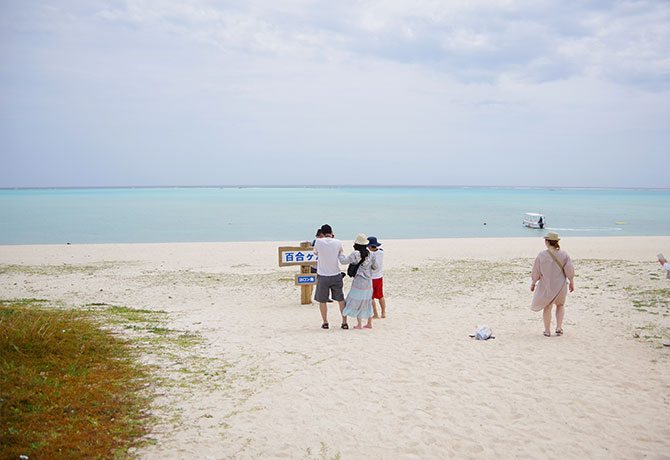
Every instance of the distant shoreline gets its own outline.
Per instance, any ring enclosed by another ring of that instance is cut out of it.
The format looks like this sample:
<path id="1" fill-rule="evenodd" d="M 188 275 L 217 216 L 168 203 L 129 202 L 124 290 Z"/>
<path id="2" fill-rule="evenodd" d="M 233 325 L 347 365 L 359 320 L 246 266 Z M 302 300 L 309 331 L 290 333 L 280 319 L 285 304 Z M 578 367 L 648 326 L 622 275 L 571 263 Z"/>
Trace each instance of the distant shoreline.
<path id="1" fill-rule="evenodd" d="M 64 186 L 42 187 L 0 187 L 0 191 L 60 190 L 106 190 L 181 189 L 254 189 L 258 188 L 265 189 L 443 189 L 447 190 L 452 189 L 519 190 L 563 190 L 586 191 L 670 191 L 670 187 L 604 187 L 576 186 L 543 186 L 521 185 L 516 186 L 504 185 L 368 185 L 364 187 L 353 185 L 260 185 L 248 184 L 246 185 L 165 185 L 135 186 Z"/>
<path id="2" fill-rule="evenodd" d="M 0 250 L 9 248 L 13 251 L 23 248 L 38 248 L 71 246 L 79 248 L 89 246 L 98 249 L 108 246 L 121 247 L 130 246 L 134 247 L 179 246 L 191 246 L 195 247 L 214 246 L 280 246 L 297 245 L 302 241 L 296 240 L 249 240 L 247 241 L 183 241 L 161 242 L 114 242 L 92 243 L 44 243 L 22 244 L 0 244 Z M 505 236 L 501 237 L 450 237 L 428 238 L 388 238 L 383 241 L 386 247 L 396 244 L 407 244 L 426 243 L 422 247 L 429 248 L 436 244 L 441 245 L 450 245 L 458 240 L 458 244 L 478 252 L 481 245 L 488 247 L 492 244 L 497 247 L 504 243 L 511 248 L 541 240 L 543 233 L 539 233 L 534 237 Z M 670 252 L 666 247 L 670 246 L 670 235 L 635 235 L 613 236 L 580 236 L 563 237 L 565 247 L 576 246 L 583 247 L 587 252 L 595 240 L 607 240 L 608 244 L 596 243 L 597 247 L 616 247 L 615 241 L 621 242 L 632 247 L 648 245 L 655 241 L 659 250 L 650 254 L 651 260 L 660 251 Z M 353 244 L 353 240 L 348 238 L 339 238 L 347 248 Z"/>

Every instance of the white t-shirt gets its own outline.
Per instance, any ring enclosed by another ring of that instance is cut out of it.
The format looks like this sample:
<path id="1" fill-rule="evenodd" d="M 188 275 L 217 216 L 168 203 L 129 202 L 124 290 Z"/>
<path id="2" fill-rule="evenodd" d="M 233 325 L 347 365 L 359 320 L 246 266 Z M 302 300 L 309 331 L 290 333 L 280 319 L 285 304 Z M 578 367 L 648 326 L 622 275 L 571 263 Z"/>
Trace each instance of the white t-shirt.
<path id="1" fill-rule="evenodd" d="M 338 259 L 339 254 L 343 252 L 342 244 L 339 239 L 325 237 L 327 238 L 317 238 L 314 247 L 314 253 L 318 255 L 317 270 L 317 274 L 323 276 L 330 276 L 339 275 L 341 272 Z"/>
<path id="2" fill-rule="evenodd" d="M 384 253 L 382 249 L 378 249 L 376 252 L 370 251 L 373 254 L 375 254 L 377 269 L 372 271 L 371 279 L 378 279 L 383 277 L 383 261 Z"/>

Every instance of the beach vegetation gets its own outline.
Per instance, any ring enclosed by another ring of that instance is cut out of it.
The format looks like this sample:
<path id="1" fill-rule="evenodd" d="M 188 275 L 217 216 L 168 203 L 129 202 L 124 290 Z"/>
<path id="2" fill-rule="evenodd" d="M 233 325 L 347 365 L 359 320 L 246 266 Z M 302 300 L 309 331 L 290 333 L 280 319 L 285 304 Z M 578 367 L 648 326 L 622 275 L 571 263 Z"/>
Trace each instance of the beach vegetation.
<path id="1" fill-rule="evenodd" d="M 105 316 L 105 321 L 111 324 L 128 323 L 153 323 L 166 321 L 167 312 L 160 310 L 155 310 L 112 305 L 101 303 L 89 303 L 83 306 L 89 311 L 96 312 Z"/>
<path id="2" fill-rule="evenodd" d="M 636 298 L 630 299 L 633 306 L 637 311 L 657 315 L 664 313 L 664 317 L 670 310 L 670 289 L 632 290 L 627 291 Z"/>
<path id="3" fill-rule="evenodd" d="M 202 343 L 202 337 L 197 334 L 188 332 L 184 332 L 176 335 L 171 338 L 171 342 L 178 346 L 183 347 L 189 347 L 198 344 Z"/>
<path id="4" fill-rule="evenodd" d="M 147 415 L 150 398 L 146 390 L 148 383 L 148 369 L 137 363 L 131 344 L 112 332 L 104 329 L 96 318 L 84 311 L 49 308 L 45 300 L 35 299 L 0 301 L 0 390 L 2 401 L 0 412 L 0 444 L 5 458 L 41 458 L 85 459 L 128 457 L 128 449 L 140 445 L 151 420 Z"/>
<path id="5" fill-rule="evenodd" d="M 159 335 L 166 335 L 171 333 L 173 331 L 168 328 L 162 327 L 146 327 L 148 328 L 144 328 L 149 332 Z"/>
<path id="6" fill-rule="evenodd" d="M 0 300 L 0 306 L 11 305 L 17 307 L 34 306 L 38 306 L 43 305 L 49 302 L 49 301 L 45 299 L 27 298 L 19 298 L 21 299 L 7 300 Z"/>
<path id="7" fill-rule="evenodd" d="M 655 341 L 659 339 L 666 340 L 670 338 L 670 328 L 657 323 L 658 322 L 651 322 L 644 325 L 636 327 L 636 329 L 633 334 L 633 338 L 642 338 L 648 341 Z"/>
<path id="8" fill-rule="evenodd" d="M 342 455 L 338 452 L 331 457 L 330 454 L 330 450 L 326 444 L 322 440 L 320 443 L 320 448 L 317 456 L 312 453 L 312 449 L 308 447 L 306 450 L 306 454 L 303 458 L 303 460 L 340 460 Z"/>
<path id="9" fill-rule="evenodd" d="M 58 275 L 82 274 L 93 275 L 97 271 L 109 269 L 127 263 L 111 262 L 104 262 L 94 265 L 79 265 L 73 264 L 51 265 L 20 265 L 16 264 L 0 265 L 0 275 L 14 275 L 18 274 L 37 275 L 49 276 Z"/>

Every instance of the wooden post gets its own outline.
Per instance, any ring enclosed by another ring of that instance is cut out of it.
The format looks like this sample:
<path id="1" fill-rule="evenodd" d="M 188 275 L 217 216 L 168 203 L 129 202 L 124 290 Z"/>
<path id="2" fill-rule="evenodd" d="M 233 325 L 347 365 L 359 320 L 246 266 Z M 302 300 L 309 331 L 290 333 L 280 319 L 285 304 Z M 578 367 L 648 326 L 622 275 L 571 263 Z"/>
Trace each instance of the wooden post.
<path id="1" fill-rule="evenodd" d="M 278 263 L 280 267 L 300 265 L 300 273 L 295 275 L 295 284 L 301 286 L 301 304 L 306 305 L 311 305 L 312 301 L 313 286 L 316 282 L 318 277 L 316 273 L 312 273 L 311 268 L 317 263 L 318 257 L 313 252 L 313 248 L 309 242 L 303 242 L 298 246 L 283 246 L 278 248 Z"/>
<path id="2" fill-rule="evenodd" d="M 301 287 L 301 305 L 307 305 L 312 303 L 311 296 L 312 298 L 312 285 L 305 285 Z M 302 264 L 301 267 L 301 274 L 311 274 L 311 264 Z M 303 242 L 299 244 L 303 248 L 308 248 L 312 245 L 308 242 Z"/>

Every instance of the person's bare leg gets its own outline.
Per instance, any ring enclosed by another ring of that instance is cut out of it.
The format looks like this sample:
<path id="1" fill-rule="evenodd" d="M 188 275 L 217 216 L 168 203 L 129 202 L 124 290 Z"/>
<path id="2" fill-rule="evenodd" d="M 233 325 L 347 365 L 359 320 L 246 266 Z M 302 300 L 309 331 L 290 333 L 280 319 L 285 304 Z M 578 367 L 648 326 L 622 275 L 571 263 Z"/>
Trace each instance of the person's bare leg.
<path id="1" fill-rule="evenodd" d="M 367 322 L 365 327 L 368 328 L 372 328 L 372 320 L 373 318 L 371 317 L 367 319 Z"/>
<path id="2" fill-rule="evenodd" d="M 379 299 L 379 303 L 381 308 L 381 318 L 386 318 L 386 305 L 385 298 L 383 297 Z"/>
<path id="3" fill-rule="evenodd" d="M 362 322 L 361 318 L 357 318 L 357 326 L 353 327 L 356 329 L 362 329 Z"/>
<path id="4" fill-rule="evenodd" d="M 327 303 L 321 302 L 319 304 L 322 317 L 323 323 L 327 323 L 328 322 L 327 317 Z"/>
<path id="5" fill-rule="evenodd" d="M 552 305 L 548 305 L 550 306 L 544 308 L 543 310 L 544 332 L 548 334 L 550 334 L 551 325 L 551 321 Z"/>
<path id="6" fill-rule="evenodd" d="M 346 304 L 345 301 L 338 301 L 342 318 L 342 324 L 347 324 L 347 317 L 343 315 L 342 314 Z"/>
<path id="7" fill-rule="evenodd" d="M 565 314 L 565 309 L 564 305 L 557 305 L 556 310 L 557 331 L 561 331 L 562 333 L 562 327 L 563 321 Z"/>
<path id="8" fill-rule="evenodd" d="M 373 318 L 379 318 L 378 313 L 377 307 L 374 297 L 372 300 L 373 314 Z M 380 304 L 381 306 L 381 302 L 380 300 Z"/>

